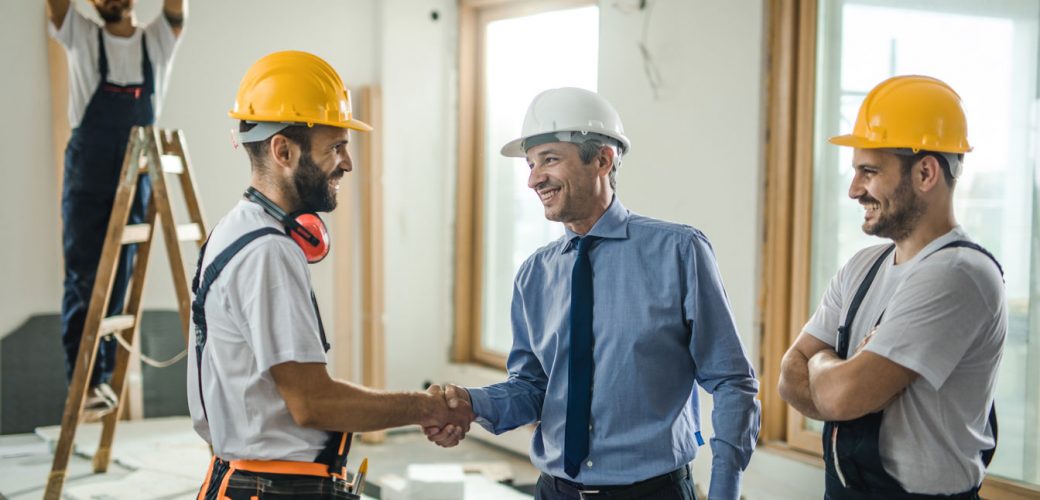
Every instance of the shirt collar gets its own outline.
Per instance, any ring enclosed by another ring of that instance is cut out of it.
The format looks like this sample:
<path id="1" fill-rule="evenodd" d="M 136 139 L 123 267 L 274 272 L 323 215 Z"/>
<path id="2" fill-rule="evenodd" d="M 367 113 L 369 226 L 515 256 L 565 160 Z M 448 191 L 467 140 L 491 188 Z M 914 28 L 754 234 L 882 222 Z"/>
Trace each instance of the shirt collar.
<path id="1" fill-rule="evenodd" d="M 581 235 L 572 231 L 565 226 L 566 239 L 560 253 L 566 253 L 576 247 L 577 238 L 584 236 L 592 236 L 603 239 L 628 239 L 628 225 L 630 213 L 615 195 L 607 209 L 596 222 L 586 235 Z"/>

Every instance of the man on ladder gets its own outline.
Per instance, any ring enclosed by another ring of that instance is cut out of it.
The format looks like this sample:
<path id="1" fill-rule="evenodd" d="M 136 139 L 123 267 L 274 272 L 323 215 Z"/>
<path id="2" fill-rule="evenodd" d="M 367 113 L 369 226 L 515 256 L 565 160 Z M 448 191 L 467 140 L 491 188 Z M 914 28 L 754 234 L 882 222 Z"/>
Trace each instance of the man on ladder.
<path id="1" fill-rule="evenodd" d="M 69 69 L 69 121 L 72 133 L 66 149 L 62 199 L 63 235 L 65 270 L 62 310 L 62 338 L 65 351 L 67 377 L 71 378 L 77 355 L 115 193 L 131 127 L 154 124 L 157 117 L 186 14 L 186 0 L 165 0 L 162 15 L 144 27 L 137 27 L 133 11 L 133 0 L 90 0 L 105 24 L 99 27 L 76 10 L 69 0 L 48 0 L 52 36 L 66 49 Z M 84 407 L 87 420 L 97 419 L 116 407 L 117 397 L 108 384 L 115 366 L 116 343 L 108 337 L 100 345 Z M 121 313 L 135 251 L 132 245 L 123 251 L 113 286 L 108 315 Z M 151 190 L 146 176 L 139 182 L 129 224 L 142 222 Z"/>
<path id="2" fill-rule="evenodd" d="M 258 60 L 243 77 L 230 116 L 239 120 L 239 136 L 250 159 L 252 175 L 243 199 L 216 225 L 201 253 L 193 288 L 192 320 L 195 331 L 189 347 L 188 380 L 189 405 L 195 429 L 211 445 L 214 455 L 198 498 L 352 498 L 345 485 L 345 466 L 351 433 L 415 424 L 451 427 L 459 438 L 473 417 L 467 405 L 450 409 L 436 385 L 429 393 L 376 391 L 331 378 L 326 368 L 328 343 L 312 290 L 307 265 L 322 259 L 329 251 L 329 236 L 317 213 L 334 210 L 340 181 L 354 167 L 347 149 L 351 130 L 369 131 L 372 127 L 352 117 L 349 94 L 335 70 L 323 60 L 306 52 L 274 52 Z"/>

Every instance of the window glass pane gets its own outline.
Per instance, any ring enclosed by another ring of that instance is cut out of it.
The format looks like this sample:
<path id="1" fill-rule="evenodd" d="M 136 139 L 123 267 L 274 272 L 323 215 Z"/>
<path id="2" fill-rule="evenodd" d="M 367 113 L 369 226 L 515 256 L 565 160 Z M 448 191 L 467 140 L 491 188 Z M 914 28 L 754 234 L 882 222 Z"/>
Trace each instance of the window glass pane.
<path id="1" fill-rule="evenodd" d="M 1037 22 L 1040 17 L 1040 2 L 1033 0 L 981 2 L 967 0 L 821 0 L 815 129 L 811 309 L 816 305 L 838 268 L 860 248 L 885 241 L 861 233 L 862 207 L 846 195 L 853 172 L 851 165 L 852 149 L 829 145 L 826 138 L 851 131 L 861 102 L 869 90 L 888 77 L 901 74 L 926 74 L 946 81 L 961 95 L 969 120 L 969 138 L 975 150 L 968 154 L 955 191 L 955 211 L 958 221 L 974 239 L 994 253 L 1005 269 L 1010 325 L 996 391 L 1001 441 L 990 473 L 1033 483 L 1040 483 L 1040 435 L 1037 430 L 1040 411 L 1040 288 L 1034 263 L 1040 261 L 1036 187 L 1037 119 Z M 816 422 L 806 422 L 806 428 L 819 430 Z"/>
<path id="2" fill-rule="evenodd" d="M 598 63 L 598 7 L 590 6 L 488 22 L 484 43 L 485 97 L 483 143 L 484 156 L 482 160 L 485 177 L 483 208 L 483 305 L 481 340 L 484 349 L 506 355 L 511 347 L 512 335 L 509 319 L 513 279 L 522 262 L 538 248 L 563 234 L 563 225 L 545 220 L 540 202 L 527 186 L 528 168 L 524 159 L 504 158 L 498 153 L 502 145 L 518 137 L 527 105 L 541 91 L 556 87 L 571 86 L 596 91 Z"/>

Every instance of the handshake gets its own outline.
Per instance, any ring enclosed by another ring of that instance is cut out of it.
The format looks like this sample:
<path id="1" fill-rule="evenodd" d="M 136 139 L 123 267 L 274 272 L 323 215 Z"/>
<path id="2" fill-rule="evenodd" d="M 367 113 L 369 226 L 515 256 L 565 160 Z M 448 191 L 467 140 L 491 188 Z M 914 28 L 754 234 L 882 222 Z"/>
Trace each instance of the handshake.
<path id="1" fill-rule="evenodd" d="M 476 418 L 472 408 L 472 404 L 467 390 L 455 385 L 449 384 L 443 388 L 438 385 L 431 385 L 427 391 L 429 401 L 425 415 L 420 424 L 429 441 L 433 442 L 442 447 L 452 447 L 458 444 L 469 430 L 471 422 Z"/>

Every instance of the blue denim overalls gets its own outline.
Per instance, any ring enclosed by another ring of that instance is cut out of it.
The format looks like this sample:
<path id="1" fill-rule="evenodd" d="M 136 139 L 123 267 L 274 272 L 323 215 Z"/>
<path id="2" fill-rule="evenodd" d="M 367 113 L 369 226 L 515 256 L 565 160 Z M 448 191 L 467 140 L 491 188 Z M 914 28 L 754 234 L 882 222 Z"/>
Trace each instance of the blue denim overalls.
<path id="1" fill-rule="evenodd" d="M 78 127 L 73 130 L 66 149 L 62 198 L 63 242 L 65 263 L 64 292 L 62 307 L 62 340 L 66 356 L 66 369 L 69 380 L 74 368 L 99 261 L 131 127 L 151 125 L 155 119 L 152 101 L 154 90 L 154 76 L 144 34 L 141 34 L 142 70 L 144 81 L 141 85 L 115 85 L 107 81 L 109 67 L 101 27 L 98 31 L 99 68 L 100 80 Z M 122 252 L 106 316 L 121 312 L 136 246 L 126 246 Z M 116 343 L 108 337 L 101 342 L 91 381 L 92 386 L 109 380 L 115 365 Z M 152 184 L 146 176 L 140 177 L 128 224 L 143 222 Z"/>

